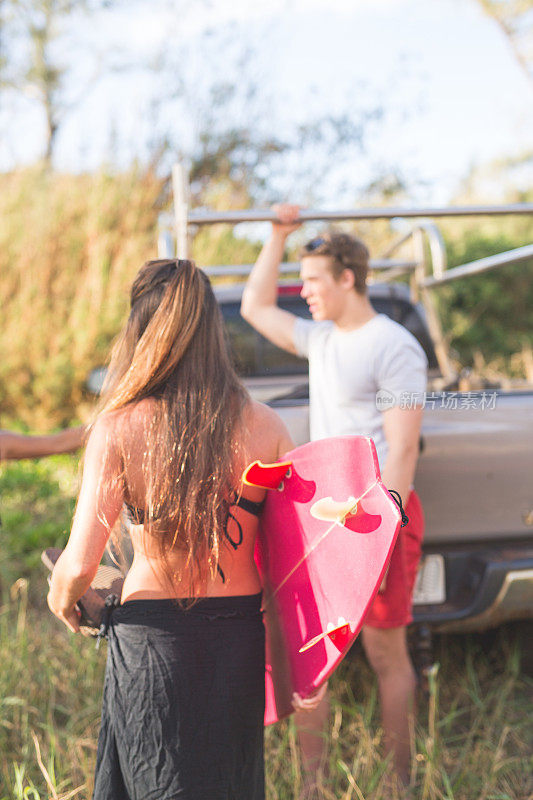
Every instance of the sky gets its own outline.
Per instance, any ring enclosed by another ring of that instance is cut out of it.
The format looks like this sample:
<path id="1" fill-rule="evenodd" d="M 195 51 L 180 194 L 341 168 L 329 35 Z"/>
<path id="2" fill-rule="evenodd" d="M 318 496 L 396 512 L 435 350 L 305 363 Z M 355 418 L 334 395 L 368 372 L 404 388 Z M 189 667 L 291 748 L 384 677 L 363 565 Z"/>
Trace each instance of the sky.
<path id="1" fill-rule="evenodd" d="M 300 191 L 331 207 L 346 207 L 373 179 L 396 172 L 407 184 L 410 198 L 433 204 L 449 202 L 472 167 L 533 150 L 533 85 L 522 72 L 503 33 L 474 0 L 256 0 L 187 0 L 130 0 L 89 19 L 80 13 L 57 43 L 58 55 L 72 67 L 64 92 L 69 106 L 60 129 L 54 165 L 64 171 L 92 170 L 107 162 L 125 168 L 136 157 L 145 161 L 162 135 L 170 136 L 175 153 L 190 151 L 210 112 L 205 91 L 215 81 L 237 82 L 241 88 L 222 115 L 224 123 L 252 124 L 265 135 L 291 139 L 300 125 L 333 115 L 357 123 L 367 114 L 362 147 L 350 142 L 323 153 L 309 146 L 279 161 L 276 174 L 271 175 L 271 192 L 284 200 Z M 30 97 L 4 93 L 0 113 L 0 170 L 35 161 L 42 149 L 42 116 L 38 104 Z M 250 82 L 260 87 L 254 98 L 244 98 Z"/>

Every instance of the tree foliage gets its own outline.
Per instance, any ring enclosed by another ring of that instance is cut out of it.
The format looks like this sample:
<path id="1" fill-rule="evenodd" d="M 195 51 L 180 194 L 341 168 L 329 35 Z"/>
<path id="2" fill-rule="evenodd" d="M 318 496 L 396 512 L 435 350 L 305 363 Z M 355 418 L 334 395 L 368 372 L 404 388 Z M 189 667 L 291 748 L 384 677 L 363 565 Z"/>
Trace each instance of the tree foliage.
<path id="1" fill-rule="evenodd" d="M 530 359 L 533 347 L 533 258 L 530 261 L 502 266 L 496 270 L 461 279 L 437 290 L 443 328 L 460 365 L 478 369 L 522 379 L 528 377 Z M 447 222 L 443 226 L 447 249 L 449 267 L 467 263 L 531 243 L 531 219 L 527 216 L 512 218 L 498 218 Z"/>
<path id="2" fill-rule="evenodd" d="M 40 103 L 45 119 L 45 139 L 43 151 L 43 160 L 49 167 L 52 161 L 59 125 L 70 106 L 64 102 L 63 93 L 65 78 L 71 65 L 62 60 L 56 49 L 56 45 L 71 17 L 81 11 L 89 13 L 112 4 L 112 0 L 2 0 L 3 11 L 0 23 L 2 27 L 2 37 L 4 44 L 0 66 L 3 87 L 18 91 Z M 14 55 L 20 50 L 25 54 L 21 60 Z M 5 43 L 9 37 L 10 47 Z"/>
<path id="3" fill-rule="evenodd" d="M 483 8 L 496 22 L 508 40 L 517 61 L 529 80 L 533 83 L 533 0 L 479 0 Z"/>

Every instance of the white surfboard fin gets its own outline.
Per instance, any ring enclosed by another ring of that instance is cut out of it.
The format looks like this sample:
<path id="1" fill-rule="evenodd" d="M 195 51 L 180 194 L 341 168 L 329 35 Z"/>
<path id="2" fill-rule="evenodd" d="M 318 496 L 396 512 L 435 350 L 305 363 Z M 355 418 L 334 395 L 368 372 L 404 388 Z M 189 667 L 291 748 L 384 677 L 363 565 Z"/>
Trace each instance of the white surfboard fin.
<path id="1" fill-rule="evenodd" d="M 335 522 L 343 524 L 347 516 L 353 516 L 357 511 L 357 501 L 355 497 L 351 496 L 345 501 L 335 501 L 331 497 L 322 498 L 315 502 L 310 509 L 311 516 L 319 520 Z"/>

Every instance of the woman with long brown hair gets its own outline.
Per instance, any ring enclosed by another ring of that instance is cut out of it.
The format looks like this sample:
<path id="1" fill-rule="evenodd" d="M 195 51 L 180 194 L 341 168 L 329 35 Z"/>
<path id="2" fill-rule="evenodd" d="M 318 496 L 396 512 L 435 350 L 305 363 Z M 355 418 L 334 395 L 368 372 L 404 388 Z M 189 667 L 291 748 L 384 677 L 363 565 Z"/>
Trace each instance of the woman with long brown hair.
<path id="1" fill-rule="evenodd" d="M 175 800 L 261 800 L 264 796 L 263 759 L 264 668 L 264 631 L 260 608 L 261 586 L 253 555 L 263 490 L 247 487 L 244 494 L 239 478 L 246 464 L 256 459 L 271 463 L 292 447 L 284 424 L 272 410 L 251 400 L 236 376 L 228 352 L 221 315 L 207 277 L 189 260 L 147 261 L 132 284 L 130 317 L 113 350 L 103 402 L 87 443 L 82 484 L 69 541 L 54 570 L 48 600 L 50 608 L 73 632 L 80 629 L 76 603 L 93 579 L 109 537 L 123 508 L 130 518 L 134 559 L 124 583 L 120 605 L 109 615 L 108 652 L 94 794 L 95 800 Z"/>

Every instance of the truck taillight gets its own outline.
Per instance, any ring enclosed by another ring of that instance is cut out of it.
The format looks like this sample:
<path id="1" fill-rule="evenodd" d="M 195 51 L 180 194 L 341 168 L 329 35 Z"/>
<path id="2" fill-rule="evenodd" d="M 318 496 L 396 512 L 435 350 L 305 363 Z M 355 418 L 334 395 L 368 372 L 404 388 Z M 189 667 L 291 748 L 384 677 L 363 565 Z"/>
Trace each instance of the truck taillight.
<path id="1" fill-rule="evenodd" d="M 283 285 L 278 287 L 278 292 L 279 296 L 289 296 L 300 295 L 301 289 L 301 285 Z"/>

